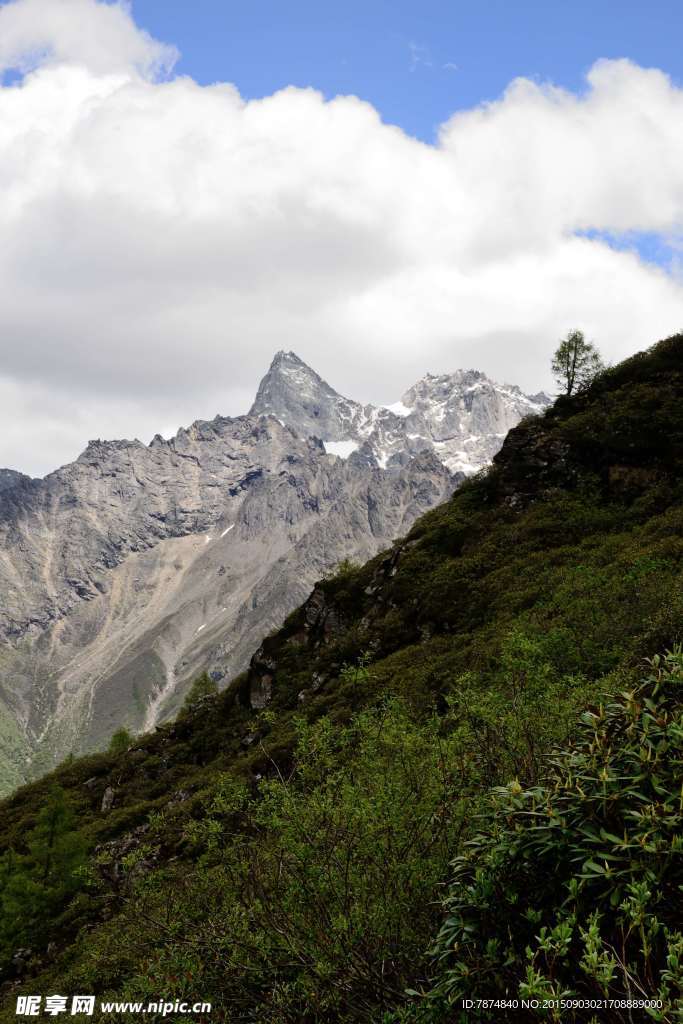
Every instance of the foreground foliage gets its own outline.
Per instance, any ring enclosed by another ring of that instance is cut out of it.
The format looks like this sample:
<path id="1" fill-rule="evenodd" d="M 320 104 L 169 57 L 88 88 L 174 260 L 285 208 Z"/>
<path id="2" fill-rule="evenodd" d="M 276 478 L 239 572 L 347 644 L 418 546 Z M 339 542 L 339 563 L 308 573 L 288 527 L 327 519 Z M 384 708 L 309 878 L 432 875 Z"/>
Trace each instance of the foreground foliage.
<path id="1" fill-rule="evenodd" d="M 455 861 L 445 921 L 435 947 L 441 974 L 434 995 L 456 1008 L 463 997 L 549 999 L 574 997 L 661 1000 L 662 1010 L 651 1009 L 649 1017 L 657 1021 L 683 1020 L 683 654 L 680 647 L 665 657 L 652 659 L 650 674 L 641 685 L 583 715 L 574 744 L 554 754 L 546 782 L 525 790 L 516 781 L 496 790 L 482 830 Z M 631 1021 L 635 1015 L 627 1009 L 611 1009 L 605 1019 Z M 583 1019 L 558 1010 L 548 1014 L 554 1020 Z"/>
<path id="2" fill-rule="evenodd" d="M 457 736 L 445 737 L 437 715 L 418 723 L 399 700 L 360 713 L 340 731 L 326 718 L 311 726 L 300 720 L 293 766 L 288 775 L 260 780 L 254 789 L 226 774 L 207 796 L 205 815 L 186 827 L 185 836 L 195 866 L 173 866 L 136 878 L 140 862 L 149 861 L 169 824 L 158 818 L 143 847 L 127 863 L 119 894 L 109 893 L 112 908 L 120 903 L 122 913 L 84 949 L 84 961 L 71 983 L 83 986 L 101 984 L 104 964 L 110 965 L 112 984 L 124 975 L 123 998 L 194 998 L 197 992 L 220 1008 L 212 1018 L 233 1021 L 288 1022 L 311 1020 L 374 1021 L 379 1010 L 405 1001 L 405 988 L 414 977 L 416 964 L 427 966 L 423 951 L 439 914 L 433 898 L 465 826 Z"/>

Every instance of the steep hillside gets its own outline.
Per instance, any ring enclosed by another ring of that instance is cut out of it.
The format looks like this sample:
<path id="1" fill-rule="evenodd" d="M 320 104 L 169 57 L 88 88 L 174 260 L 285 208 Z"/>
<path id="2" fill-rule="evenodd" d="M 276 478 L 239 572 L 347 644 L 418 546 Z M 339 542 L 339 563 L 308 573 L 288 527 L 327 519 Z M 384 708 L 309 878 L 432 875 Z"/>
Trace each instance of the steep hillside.
<path id="1" fill-rule="evenodd" d="M 303 610 L 289 619 L 284 629 L 264 643 L 250 670 L 250 685 L 257 688 L 259 678 L 269 678 L 276 694 L 301 690 L 313 672 L 326 677 L 360 650 L 369 652 L 377 679 L 387 680 L 409 663 L 413 682 L 417 662 L 430 680 L 430 693 L 439 679 L 446 685 L 451 673 L 467 669 L 485 670 L 498 659 L 502 633 L 516 625 L 537 637 L 559 668 L 596 675 L 630 663 L 670 641 L 683 618 L 678 570 L 683 425 L 678 407 L 683 370 L 680 339 L 675 338 L 606 372 L 585 395 L 560 400 L 542 417 L 529 418 L 510 432 L 490 471 L 462 486 L 453 500 L 428 513 L 392 550 L 341 581 L 320 585 Z"/>
<path id="2" fill-rule="evenodd" d="M 404 539 L 360 568 L 349 567 L 318 584 L 310 598 L 262 643 L 248 670 L 220 695 L 206 697 L 123 752 L 67 762 L 51 775 L 18 791 L 1 809 L 2 870 L 3 918 L 0 949 L 6 980 L 6 1020 L 13 1019 L 17 992 L 93 992 L 131 999 L 207 999 L 215 1004 L 210 1020 L 271 1022 L 346 1021 L 453 1020 L 452 1010 L 413 999 L 406 990 L 428 991 L 436 970 L 424 954 L 441 925 L 440 901 L 453 859 L 473 830 L 490 786 L 534 787 L 545 778 L 547 752 L 574 732 L 581 709 L 637 683 L 647 658 L 681 640 L 683 614 L 683 336 L 677 336 L 603 374 L 585 394 L 559 401 L 542 416 L 527 419 L 510 432 L 491 470 L 466 482 L 449 501 L 423 516 Z M 82 840 L 83 853 L 67 841 L 45 869 L 46 816 Z M 84 856 L 90 873 L 72 871 Z"/>

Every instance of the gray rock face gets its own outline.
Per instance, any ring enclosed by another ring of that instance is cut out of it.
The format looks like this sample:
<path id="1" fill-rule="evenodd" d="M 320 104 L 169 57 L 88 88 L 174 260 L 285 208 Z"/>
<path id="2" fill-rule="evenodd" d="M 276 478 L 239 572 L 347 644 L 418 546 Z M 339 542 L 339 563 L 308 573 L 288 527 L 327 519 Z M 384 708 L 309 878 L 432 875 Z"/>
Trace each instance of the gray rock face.
<path id="1" fill-rule="evenodd" d="M 473 370 L 460 370 L 450 374 L 426 376 L 404 394 L 400 403 L 410 411 L 405 417 L 405 428 L 408 433 L 417 432 L 432 441 L 436 453 L 449 468 L 469 473 L 477 470 L 488 464 L 500 448 L 507 432 L 526 416 L 540 414 L 551 402 L 550 397 L 542 393 L 532 396 L 525 395 L 517 386 L 493 382 L 483 373 Z"/>
<path id="2" fill-rule="evenodd" d="M 4 468 L 0 468 L 0 493 L 23 483 L 29 483 L 31 478 L 15 470 Z"/>
<path id="3" fill-rule="evenodd" d="M 472 425 L 491 442 L 530 401 L 511 388 L 509 400 L 481 375 L 457 377 L 457 396 L 444 378 L 426 378 L 403 396 L 412 403 L 409 413 L 365 407 L 343 398 L 292 354 L 278 353 L 249 415 L 197 422 L 168 441 L 157 435 L 148 447 L 138 441 L 91 441 L 78 460 L 37 481 L 5 470 L 0 505 L 0 789 L 7 791 L 70 753 L 102 748 L 120 725 L 138 733 L 175 714 L 192 679 L 206 668 L 222 687 L 246 668 L 260 641 L 309 596 L 315 581 L 345 558 L 364 562 L 406 531 L 421 514 L 447 498 L 464 475 L 450 469 L 441 444 Z M 266 703 L 268 686 L 264 676 L 262 698 Z"/>
<path id="4" fill-rule="evenodd" d="M 500 447 L 507 432 L 525 416 L 539 414 L 552 400 L 543 393 L 528 397 L 516 386 L 496 383 L 477 370 L 459 370 L 450 374 L 426 376 L 411 388 L 393 405 L 386 407 L 359 404 L 338 394 L 293 353 L 278 352 L 260 387 L 250 414 L 256 415 L 271 414 L 303 434 L 313 433 L 322 438 L 329 452 L 345 457 L 356 451 L 367 462 L 383 468 L 404 464 L 411 455 L 428 449 L 453 472 L 474 473 L 490 462 Z"/>
<path id="5" fill-rule="evenodd" d="M 293 428 L 303 436 L 316 436 L 332 442 L 345 440 L 362 407 L 357 403 L 341 396 L 316 373 L 292 352 L 279 351 L 275 356 L 268 372 L 261 382 L 254 402 L 249 412 L 251 416 L 271 415 Z"/>

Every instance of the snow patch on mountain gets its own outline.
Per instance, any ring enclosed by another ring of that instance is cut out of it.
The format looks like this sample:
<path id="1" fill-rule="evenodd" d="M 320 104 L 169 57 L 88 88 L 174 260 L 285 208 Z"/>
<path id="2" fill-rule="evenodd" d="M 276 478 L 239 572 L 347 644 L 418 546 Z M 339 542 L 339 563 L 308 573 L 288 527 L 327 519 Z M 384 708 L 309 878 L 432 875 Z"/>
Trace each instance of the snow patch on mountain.
<path id="1" fill-rule="evenodd" d="M 326 452 L 346 460 L 352 453 L 358 449 L 358 443 L 353 440 L 336 442 L 328 441 L 324 442 Z"/>
<path id="2" fill-rule="evenodd" d="M 395 414 L 402 417 L 407 417 L 412 413 L 412 409 L 406 406 L 400 401 L 399 401 L 390 405 L 382 407 Z"/>

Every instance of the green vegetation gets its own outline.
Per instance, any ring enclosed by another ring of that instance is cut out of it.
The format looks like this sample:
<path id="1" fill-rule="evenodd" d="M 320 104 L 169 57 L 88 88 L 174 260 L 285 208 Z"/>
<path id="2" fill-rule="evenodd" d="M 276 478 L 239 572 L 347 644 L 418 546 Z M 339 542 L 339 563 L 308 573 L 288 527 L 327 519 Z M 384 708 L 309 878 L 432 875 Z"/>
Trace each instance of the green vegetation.
<path id="1" fill-rule="evenodd" d="M 495 998 L 661 1000 L 664 1009 L 648 1014 L 655 1021 L 681 1019 L 683 980 L 683 803 L 680 796 L 683 761 L 683 654 L 680 647 L 664 658 L 655 657 L 645 682 L 582 716 L 575 743 L 554 753 L 544 784 L 524 790 L 516 780 L 494 791 L 492 805 L 485 816 L 484 829 L 466 844 L 465 851 L 456 858 L 446 906 L 448 915 L 436 943 L 439 979 L 434 996 L 456 1009 L 462 998 Z M 547 1015 L 554 1021 L 580 1019 L 580 1015 L 557 1009 Z M 475 1010 L 462 1020 L 480 1017 Z"/>
<path id="2" fill-rule="evenodd" d="M 340 579 L 353 577 L 360 567 L 358 564 L 347 558 L 345 558 L 339 562 L 334 573 L 332 574 L 332 578 Z"/>
<path id="3" fill-rule="evenodd" d="M 604 368 L 600 355 L 593 344 L 586 341 L 582 332 L 578 330 L 572 330 L 560 344 L 554 355 L 552 362 L 552 368 L 557 384 L 568 397 L 576 391 L 584 390 Z"/>
<path id="4" fill-rule="evenodd" d="M 89 947 L 70 981 L 78 987 L 107 984 L 136 998 L 153 998 L 160 990 L 182 1000 L 198 992 L 221 1007 L 226 1020 L 299 1021 L 314 1013 L 325 1019 L 372 1020 L 376 1010 L 404 1000 L 404 988 L 413 978 L 435 920 L 432 898 L 457 847 L 464 824 L 457 763 L 459 743 L 455 736 L 444 737 L 438 715 L 417 723 L 401 701 L 389 700 L 379 707 L 359 713 L 346 728 L 335 729 L 328 718 L 296 722 L 296 745 L 290 770 L 251 786 L 229 774 L 219 777 L 205 797 L 202 813 L 185 828 L 186 853 L 194 865 L 174 864 L 134 880 L 120 912 Z M 140 850 L 125 865 L 124 887 L 166 839 L 170 824 L 159 816 Z"/>
<path id="5" fill-rule="evenodd" d="M 215 697 L 218 693 L 218 689 L 216 681 L 211 678 L 206 671 L 194 680 L 185 698 L 182 711 L 186 712 L 208 697 Z"/>
<path id="6" fill-rule="evenodd" d="M 121 727 L 113 733 L 108 748 L 109 754 L 117 754 L 124 753 L 133 744 L 133 736 L 126 727 Z"/>
<path id="7" fill-rule="evenodd" d="M 20 946 L 32 945 L 43 938 L 46 918 L 58 919 L 69 899 L 80 887 L 79 870 L 84 866 L 85 844 L 82 835 L 78 832 L 76 816 L 63 789 L 54 785 L 48 790 L 44 805 L 37 817 L 36 823 L 25 839 L 23 853 L 10 848 L 0 857 L 0 956 L 7 957 Z"/>
<path id="8" fill-rule="evenodd" d="M 363 1022 L 451 1024 L 460 993 L 631 992 L 669 1000 L 660 1020 L 674 1024 L 680 955 L 680 850 L 680 653 L 654 663 L 642 683 L 645 660 L 683 641 L 683 336 L 597 375 L 592 383 L 511 432 L 493 467 L 419 521 L 407 538 L 363 567 L 344 566 L 262 646 L 273 688 L 267 710 L 251 711 L 248 699 L 255 668 L 224 692 L 193 694 L 177 721 L 134 741 L 129 749 L 72 761 L 14 794 L 2 807 L 0 842 L 5 858 L 31 858 L 31 837 L 55 784 L 62 788 L 87 851 L 87 871 L 61 871 L 69 881 L 43 914 L 44 932 L 31 940 L 36 961 L 15 992 L 91 991 L 130 998 L 209 998 L 215 1005 L 211 1020 L 274 1024 Z M 616 1010 L 598 1019 L 619 1022 L 639 1019 Z M 0 964 L 11 977 L 11 949 L 4 945 Z M 112 809 L 101 811 L 106 788 L 115 792 Z M 10 999 L 0 1019 L 16 1020 Z M 59 946 L 52 959 L 44 954 L 50 940 Z"/>

